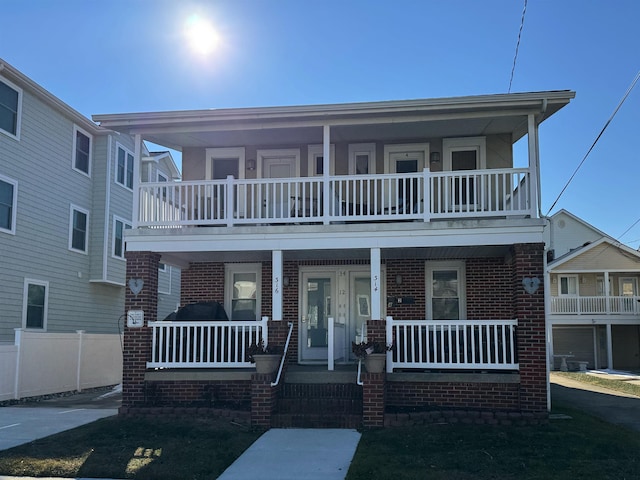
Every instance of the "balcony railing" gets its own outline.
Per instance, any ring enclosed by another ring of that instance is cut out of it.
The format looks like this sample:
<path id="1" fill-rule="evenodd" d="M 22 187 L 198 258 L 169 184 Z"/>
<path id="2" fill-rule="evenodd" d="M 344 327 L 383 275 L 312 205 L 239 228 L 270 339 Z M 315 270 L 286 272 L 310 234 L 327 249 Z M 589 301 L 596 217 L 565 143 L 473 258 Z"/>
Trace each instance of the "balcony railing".
<path id="1" fill-rule="evenodd" d="M 474 321 L 470 320 L 452 320 L 446 321 L 424 320 L 395 320 L 387 318 L 387 339 L 393 339 L 394 349 L 388 354 L 387 371 L 399 368 L 422 369 L 462 369 L 485 370 L 518 370 L 516 335 L 517 320 Z"/>
<path id="2" fill-rule="evenodd" d="M 146 363 L 148 368 L 249 368 L 253 366 L 248 359 L 248 346 L 268 338 L 267 318 L 265 317 L 260 321 L 222 321 L 200 322 L 165 321 L 149 322 L 152 332 L 152 359 Z"/>
<path id="3" fill-rule="evenodd" d="M 551 305 L 550 309 L 552 314 L 567 315 L 640 315 L 640 296 L 589 296 L 563 297 L 555 296 L 551 298 Z"/>
<path id="4" fill-rule="evenodd" d="M 372 175 L 329 176 L 326 186 L 322 177 L 309 177 L 278 179 L 236 179 L 229 177 L 225 180 L 143 183 L 139 190 L 139 227 L 174 227 L 203 225 L 222 226 L 270 224 L 329 223 L 360 221 L 423 220 L 496 216 L 534 216 L 529 168 L 516 169 L 495 169 L 446 172 L 431 172 L 427 169 L 419 173 Z"/>

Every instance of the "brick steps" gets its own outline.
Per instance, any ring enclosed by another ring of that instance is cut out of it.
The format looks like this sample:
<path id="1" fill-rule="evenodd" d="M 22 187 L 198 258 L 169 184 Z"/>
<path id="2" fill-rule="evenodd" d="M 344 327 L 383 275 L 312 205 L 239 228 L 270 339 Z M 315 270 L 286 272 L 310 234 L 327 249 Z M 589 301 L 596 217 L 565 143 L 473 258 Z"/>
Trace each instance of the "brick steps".
<path id="1" fill-rule="evenodd" d="M 362 388 L 354 384 L 299 384 L 285 383 L 277 403 L 276 413 L 272 416 L 271 423 L 272 427 L 287 428 L 359 428 L 362 424 Z"/>

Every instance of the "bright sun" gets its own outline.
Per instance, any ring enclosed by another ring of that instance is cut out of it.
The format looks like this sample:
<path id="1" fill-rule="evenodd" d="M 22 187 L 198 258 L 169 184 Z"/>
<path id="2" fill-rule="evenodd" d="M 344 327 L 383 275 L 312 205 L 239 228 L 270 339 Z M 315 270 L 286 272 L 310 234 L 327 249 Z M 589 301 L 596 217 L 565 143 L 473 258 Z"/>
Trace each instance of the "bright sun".
<path id="1" fill-rule="evenodd" d="M 219 36 L 209 21 L 197 15 L 192 15 L 187 21 L 185 32 L 191 48 L 193 51 L 203 55 L 207 55 L 215 49 L 219 41 Z"/>

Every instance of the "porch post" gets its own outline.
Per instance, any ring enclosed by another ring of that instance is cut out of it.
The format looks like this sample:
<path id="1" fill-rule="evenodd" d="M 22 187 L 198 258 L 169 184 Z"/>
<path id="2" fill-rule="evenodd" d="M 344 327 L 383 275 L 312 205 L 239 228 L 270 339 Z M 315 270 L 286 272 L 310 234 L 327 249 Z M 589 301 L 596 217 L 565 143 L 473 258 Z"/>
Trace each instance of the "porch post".
<path id="1" fill-rule="evenodd" d="M 148 321 L 157 321 L 158 285 L 158 270 L 160 254 L 152 252 L 126 252 L 126 276 L 124 326 L 124 341 L 123 374 L 122 378 L 123 386 L 122 404 L 121 413 L 126 413 L 130 407 L 140 406 L 145 403 L 145 378 L 146 365 L 151 353 L 151 329 L 148 325 Z M 127 313 L 131 310 L 142 310 L 144 315 L 144 323 L 140 326 L 128 326 Z M 133 279 L 143 280 L 142 289 L 135 295 L 129 287 L 129 281 Z"/>
<path id="2" fill-rule="evenodd" d="M 140 134 L 135 134 L 135 140 L 134 153 L 135 159 L 133 173 L 133 195 L 132 226 L 133 229 L 137 229 L 139 224 L 140 192 L 140 174 L 142 162 L 142 139 Z"/>
<path id="3" fill-rule="evenodd" d="M 381 252 L 380 248 L 371 248 L 370 255 L 371 293 L 371 319 L 377 320 L 381 319 L 381 273 Z"/>
<path id="4" fill-rule="evenodd" d="M 607 354 L 607 368 L 611 370 L 614 368 L 613 365 L 612 341 L 612 326 L 609 320 L 606 326 L 606 332 Z"/>
<path id="5" fill-rule="evenodd" d="M 609 297 L 610 292 L 609 289 L 609 272 L 605 270 L 604 275 L 604 280 L 603 278 L 604 285 L 603 285 L 605 296 L 606 308 L 605 306 L 606 313 L 608 316 L 611 312 L 610 303 L 611 301 Z"/>
<path id="6" fill-rule="evenodd" d="M 323 128 L 323 224 L 328 225 L 330 222 L 330 205 L 331 201 L 330 197 L 331 193 L 329 182 L 330 168 L 330 125 L 324 125 Z"/>
<path id="7" fill-rule="evenodd" d="M 530 209 L 532 217 L 535 217 L 537 211 L 538 216 L 542 217 L 540 202 L 539 204 L 540 194 L 540 185 L 539 178 L 540 174 L 539 167 L 538 127 L 535 121 L 535 114 L 528 114 L 528 145 L 529 167 L 531 183 L 531 189 L 530 194 L 531 202 Z"/>
<path id="8" fill-rule="evenodd" d="M 279 321 L 283 319 L 283 252 L 280 250 L 272 250 L 272 320 Z"/>

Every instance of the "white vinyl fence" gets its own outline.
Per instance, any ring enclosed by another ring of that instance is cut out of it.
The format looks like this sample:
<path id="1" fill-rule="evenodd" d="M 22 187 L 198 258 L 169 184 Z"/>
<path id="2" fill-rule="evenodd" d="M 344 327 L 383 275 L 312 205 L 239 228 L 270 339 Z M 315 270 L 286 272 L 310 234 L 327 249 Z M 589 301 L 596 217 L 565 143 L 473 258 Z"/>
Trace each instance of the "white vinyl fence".
<path id="1" fill-rule="evenodd" d="M 72 391 L 80 391 L 86 389 L 119 384 L 122 379 L 122 358 L 121 337 L 116 334 L 90 334 L 80 331 L 73 333 L 56 333 L 38 332 L 16 329 L 14 345 L 0 345 L 0 401 Z"/>

